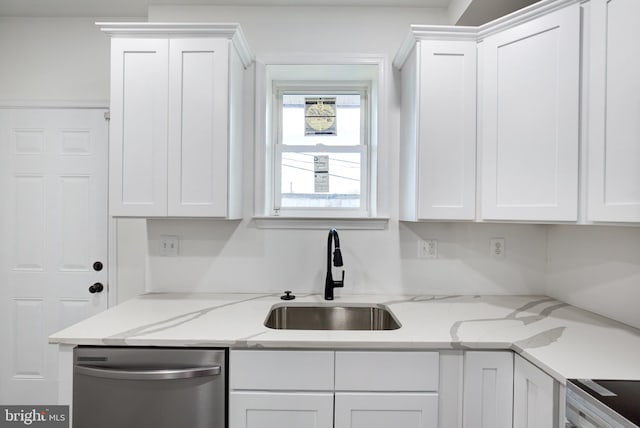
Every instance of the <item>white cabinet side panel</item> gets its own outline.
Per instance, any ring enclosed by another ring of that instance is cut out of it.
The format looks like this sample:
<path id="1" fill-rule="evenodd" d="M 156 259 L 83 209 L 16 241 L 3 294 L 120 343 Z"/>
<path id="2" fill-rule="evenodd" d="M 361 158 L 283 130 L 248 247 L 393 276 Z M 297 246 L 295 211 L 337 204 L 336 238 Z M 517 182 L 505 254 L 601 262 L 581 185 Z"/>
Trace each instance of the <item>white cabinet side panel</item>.
<path id="1" fill-rule="evenodd" d="M 400 220 L 411 221 L 418 221 L 417 204 L 418 193 L 417 184 L 417 176 L 418 172 L 417 165 L 418 150 L 417 135 L 417 116 L 419 112 L 419 107 L 417 99 L 419 88 L 419 80 L 417 76 L 420 71 L 417 63 L 419 55 L 418 49 L 414 48 L 405 63 L 401 71 L 401 121 L 400 170 L 400 203 L 399 212 Z"/>

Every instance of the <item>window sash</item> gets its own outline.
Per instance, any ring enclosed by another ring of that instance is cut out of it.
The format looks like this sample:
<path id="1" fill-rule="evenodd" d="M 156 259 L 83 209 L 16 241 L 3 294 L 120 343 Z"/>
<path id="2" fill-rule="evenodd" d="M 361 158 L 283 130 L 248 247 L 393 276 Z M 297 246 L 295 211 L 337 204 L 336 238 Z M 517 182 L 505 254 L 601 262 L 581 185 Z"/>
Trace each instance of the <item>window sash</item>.
<path id="1" fill-rule="evenodd" d="M 273 127 L 275 144 L 271 146 L 273 151 L 272 162 L 272 188 L 271 215 L 278 216 L 282 214 L 289 216 L 311 216 L 315 213 L 324 217 L 333 215 L 345 217 L 368 217 L 370 212 L 370 148 L 370 99 L 369 95 L 371 88 L 369 82 L 350 81 L 346 82 L 333 81 L 327 82 L 303 82 L 295 83 L 274 81 L 273 100 Z M 360 208 L 340 207 L 282 207 L 282 153 L 353 153 L 360 154 Z M 283 134 L 282 130 L 283 122 L 283 95 L 298 95 L 329 96 L 343 94 L 360 94 L 360 145 L 341 145 L 333 146 L 320 144 L 312 145 L 293 145 L 283 144 Z"/>
<path id="2" fill-rule="evenodd" d="M 273 185 L 273 192 L 272 215 L 278 215 L 283 212 L 289 215 L 307 215 L 315 211 L 320 212 L 324 215 L 328 212 L 334 211 L 341 214 L 346 215 L 350 214 L 362 216 L 369 212 L 369 202 L 368 198 L 369 188 L 369 182 L 368 178 L 369 170 L 369 151 L 367 146 L 327 146 L 323 145 L 309 146 L 298 146 L 278 145 L 275 147 Z M 284 153 L 351 153 L 360 155 L 360 208 L 338 207 L 282 207 L 282 157 Z"/>

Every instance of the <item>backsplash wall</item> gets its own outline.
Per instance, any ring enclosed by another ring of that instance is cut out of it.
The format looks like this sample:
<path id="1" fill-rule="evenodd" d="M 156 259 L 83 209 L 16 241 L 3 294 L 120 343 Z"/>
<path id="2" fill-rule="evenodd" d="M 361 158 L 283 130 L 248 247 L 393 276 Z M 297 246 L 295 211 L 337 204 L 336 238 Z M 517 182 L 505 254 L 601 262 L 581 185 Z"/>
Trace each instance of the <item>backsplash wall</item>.
<path id="1" fill-rule="evenodd" d="M 546 236 L 544 226 L 446 223 L 411 224 L 392 221 L 388 230 L 379 231 L 339 230 L 345 270 L 345 288 L 335 293 L 456 294 L 544 294 L 544 266 L 546 254 Z M 326 271 L 327 230 L 270 230 L 256 229 L 251 222 L 233 222 L 210 220 L 150 220 L 148 224 L 149 246 L 147 285 L 151 291 L 279 292 L 288 289 L 298 292 L 322 293 Z M 165 257 L 160 254 L 160 240 L 162 235 L 180 236 L 179 257 Z M 418 239 L 437 239 L 439 255 L 435 260 L 418 258 Z M 493 237 L 505 237 L 507 256 L 503 259 L 492 259 L 489 254 L 489 240 Z"/>
<path id="2" fill-rule="evenodd" d="M 547 294 L 571 304 L 606 316 L 640 328 L 640 313 L 638 306 L 640 299 L 640 228 L 619 226 L 549 226 L 548 233 L 547 278 Z"/>

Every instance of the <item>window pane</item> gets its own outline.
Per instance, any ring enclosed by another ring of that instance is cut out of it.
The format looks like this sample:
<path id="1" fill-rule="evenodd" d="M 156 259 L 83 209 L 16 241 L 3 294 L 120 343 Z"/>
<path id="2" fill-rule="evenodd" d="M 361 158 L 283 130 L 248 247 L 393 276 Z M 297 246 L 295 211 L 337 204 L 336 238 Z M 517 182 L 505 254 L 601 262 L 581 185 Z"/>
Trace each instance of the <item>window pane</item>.
<path id="1" fill-rule="evenodd" d="M 361 94 L 340 95 L 324 94 L 284 94 L 282 110 L 282 144 L 289 145 L 314 145 L 318 144 L 331 145 L 361 145 Z M 317 98 L 326 99 L 335 98 L 335 115 L 336 135 L 305 135 L 305 126 L 307 118 L 305 116 L 305 100 Z"/>
<path id="2" fill-rule="evenodd" d="M 361 162 L 361 153 L 298 153 L 284 152 L 282 155 L 281 208 L 298 208 L 302 207 L 321 208 L 337 207 L 342 208 L 361 208 L 361 184 L 360 180 Z M 324 168 L 327 164 L 324 157 L 328 157 L 328 168 Z"/>

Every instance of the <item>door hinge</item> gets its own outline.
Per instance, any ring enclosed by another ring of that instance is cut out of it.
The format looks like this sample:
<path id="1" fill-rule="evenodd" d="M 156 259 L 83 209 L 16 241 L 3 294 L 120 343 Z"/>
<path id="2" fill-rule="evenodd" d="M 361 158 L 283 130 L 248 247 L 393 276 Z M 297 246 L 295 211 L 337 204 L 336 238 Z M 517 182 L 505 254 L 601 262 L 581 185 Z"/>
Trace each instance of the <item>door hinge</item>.
<path id="1" fill-rule="evenodd" d="M 107 110 L 104 114 L 104 120 L 109 121 L 110 121 L 110 112 L 108 111 Z"/>

